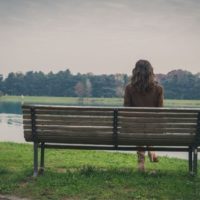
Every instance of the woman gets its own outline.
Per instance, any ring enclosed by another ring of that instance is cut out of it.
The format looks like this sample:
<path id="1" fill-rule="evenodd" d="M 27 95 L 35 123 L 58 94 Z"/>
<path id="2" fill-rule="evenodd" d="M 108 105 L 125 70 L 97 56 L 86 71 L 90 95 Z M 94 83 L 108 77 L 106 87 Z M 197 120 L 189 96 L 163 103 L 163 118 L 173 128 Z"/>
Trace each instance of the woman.
<path id="1" fill-rule="evenodd" d="M 155 76 L 153 70 L 153 68 L 149 61 L 145 60 L 140 60 L 136 62 L 135 67 L 132 71 L 132 74 L 131 83 L 127 85 L 125 89 L 124 102 L 124 106 L 131 107 L 162 107 L 163 105 L 163 89 L 155 80 Z M 139 151 L 137 152 L 138 156 L 138 170 L 140 171 L 144 171 L 145 169 L 144 165 L 145 157 L 145 152 L 143 151 Z M 155 162 L 159 161 L 158 160 L 156 154 L 153 152 L 148 152 L 148 155 L 150 159 L 150 161 Z"/>

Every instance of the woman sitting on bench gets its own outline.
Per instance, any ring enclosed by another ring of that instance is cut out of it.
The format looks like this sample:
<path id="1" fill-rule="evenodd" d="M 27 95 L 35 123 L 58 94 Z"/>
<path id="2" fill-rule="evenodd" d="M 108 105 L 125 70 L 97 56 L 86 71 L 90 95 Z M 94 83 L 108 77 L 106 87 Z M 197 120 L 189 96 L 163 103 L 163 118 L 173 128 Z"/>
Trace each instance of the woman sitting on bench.
<path id="1" fill-rule="evenodd" d="M 163 105 L 163 89 L 155 80 L 155 76 L 153 70 L 153 68 L 148 60 L 139 60 L 138 62 L 137 60 L 135 67 L 132 71 L 132 74 L 131 83 L 127 85 L 125 89 L 124 102 L 124 106 L 131 107 L 162 107 Z M 145 159 L 145 151 L 141 150 L 137 151 L 138 157 L 138 170 L 143 172 L 145 169 L 144 165 Z M 148 155 L 149 157 L 151 162 L 157 162 L 158 160 L 157 156 L 156 156 L 155 152 L 150 152 L 149 150 Z"/>

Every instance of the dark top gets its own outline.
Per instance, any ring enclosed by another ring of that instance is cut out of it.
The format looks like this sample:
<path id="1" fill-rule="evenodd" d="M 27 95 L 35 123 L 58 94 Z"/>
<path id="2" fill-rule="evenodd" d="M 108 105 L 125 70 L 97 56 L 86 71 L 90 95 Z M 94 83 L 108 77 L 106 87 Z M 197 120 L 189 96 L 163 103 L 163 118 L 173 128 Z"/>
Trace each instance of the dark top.
<path id="1" fill-rule="evenodd" d="M 163 105 L 163 89 L 160 85 L 156 83 L 149 91 L 144 93 L 143 92 L 139 92 L 131 85 L 133 84 L 128 84 L 125 89 L 124 102 L 124 106 L 131 107 L 162 107 Z"/>

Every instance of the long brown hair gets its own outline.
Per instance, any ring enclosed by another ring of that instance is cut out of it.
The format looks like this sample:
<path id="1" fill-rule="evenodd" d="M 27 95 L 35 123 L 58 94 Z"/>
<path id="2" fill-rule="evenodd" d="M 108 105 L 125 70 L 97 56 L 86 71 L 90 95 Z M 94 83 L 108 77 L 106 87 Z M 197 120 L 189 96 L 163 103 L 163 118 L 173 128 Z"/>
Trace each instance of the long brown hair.
<path id="1" fill-rule="evenodd" d="M 138 92 L 146 92 L 150 90 L 154 86 L 156 82 L 155 81 L 155 76 L 153 70 L 153 68 L 149 61 L 145 60 L 138 60 L 135 65 L 135 67 L 132 71 L 132 75 L 131 82 L 132 86 L 134 86 Z"/>

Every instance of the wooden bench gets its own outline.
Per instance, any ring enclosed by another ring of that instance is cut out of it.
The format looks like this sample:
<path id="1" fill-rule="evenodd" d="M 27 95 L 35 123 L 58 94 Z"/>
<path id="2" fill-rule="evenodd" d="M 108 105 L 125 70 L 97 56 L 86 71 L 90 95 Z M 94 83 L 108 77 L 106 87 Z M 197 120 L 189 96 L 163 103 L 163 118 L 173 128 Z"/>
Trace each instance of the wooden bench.
<path id="1" fill-rule="evenodd" d="M 37 176 L 39 171 L 44 172 L 44 150 L 47 148 L 85 149 L 130 151 L 136 151 L 141 145 L 144 150 L 188 152 L 189 168 L 189 172 L 196 175 L 197 171 L 198 147 L 200 143 L 200 109 L 172 108 L 167 108 L 115 107 L 74 107 L 66 106 L 44 105 L 31 105 L 25 104 L 22 106 L 23 114 L 24 136 L 26 141 L 34 143 L 34 176 Z M 38 170 L 38 148 L 41 147 L 40 166 L 40 170 Z"/>

